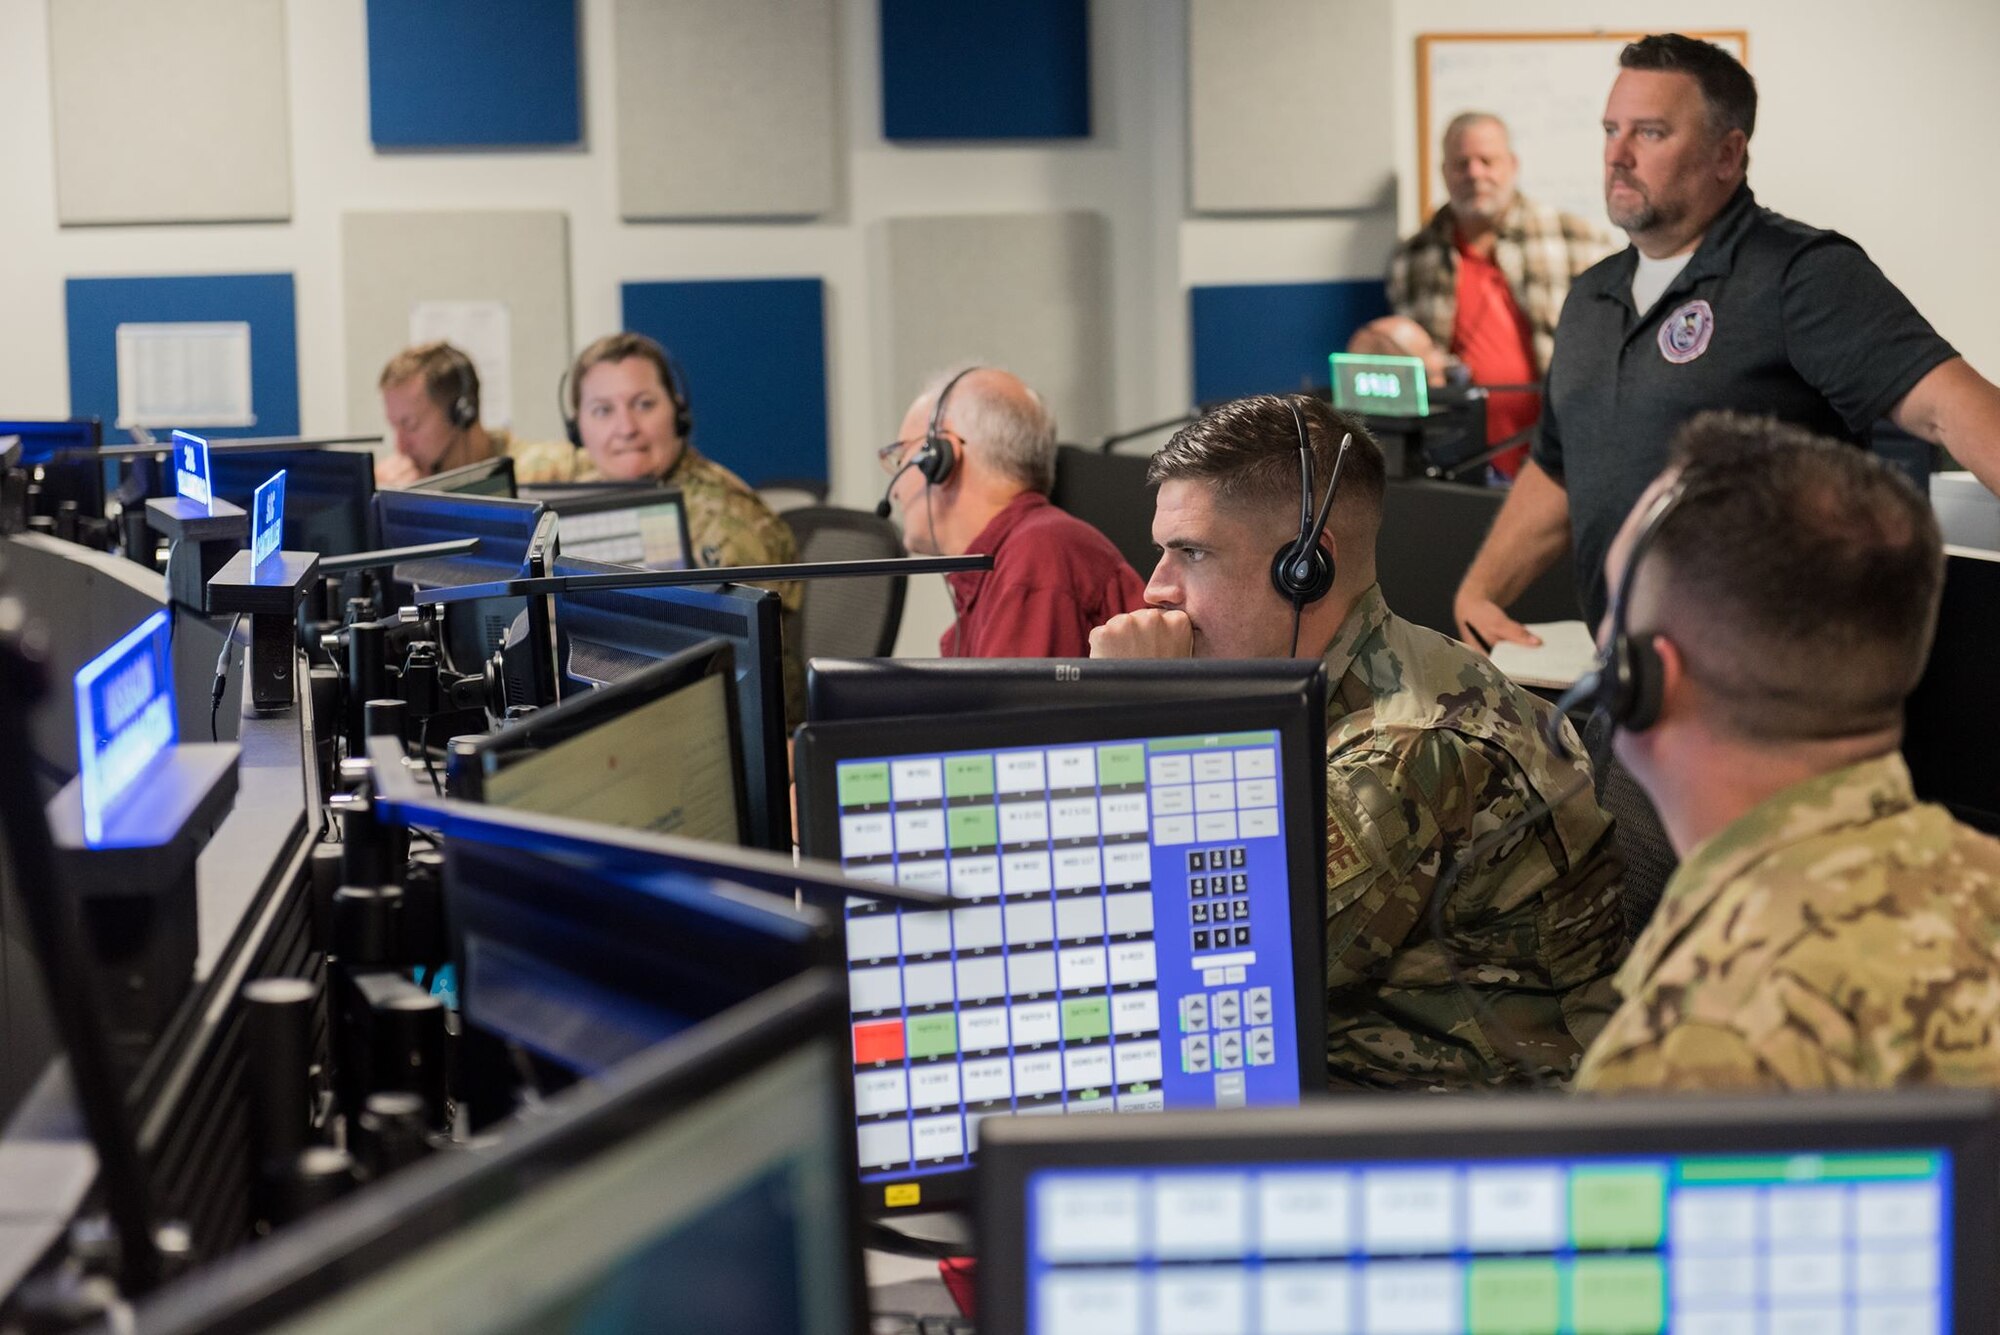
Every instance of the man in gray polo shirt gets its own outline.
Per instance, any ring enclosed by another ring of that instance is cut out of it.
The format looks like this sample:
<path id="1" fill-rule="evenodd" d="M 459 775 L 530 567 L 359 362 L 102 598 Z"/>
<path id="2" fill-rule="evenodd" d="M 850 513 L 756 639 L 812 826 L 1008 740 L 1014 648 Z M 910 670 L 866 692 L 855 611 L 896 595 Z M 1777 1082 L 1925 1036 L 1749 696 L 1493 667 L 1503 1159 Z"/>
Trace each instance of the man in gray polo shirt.
<path id="1" fill-rule="evenodd" d="M 1625 47 L 1605 114 L 1605 183 L 1608 214 L 1634 244 L 1584 273 L 1572 286 L 1558 326 L 1539 439 L 1456 595 L 1455 612 L 1461 638 L 1487 648 L 1498 640 L 1535 641 L 1503 609 L 1570 548 L 1586 618 L 1595 626 L 1604 612 L 1603 557 L 1623 517 L 1666 462 L 1668 442 L 1681 422 L 1712 407 L 1770 414 L 1823 435 L 1864 443 L 1874 422 L 1885 415 L 1913 434 L 1946 447 L 1992 489 L 2000 490 L 2000 393 L 1947 345 L 1855 243 L 1759 207 L 1746 184 L 1747 144 L 1755 123 L 1756 86 L 1734 57 L 1708 43 L 1669 33 Z"/>

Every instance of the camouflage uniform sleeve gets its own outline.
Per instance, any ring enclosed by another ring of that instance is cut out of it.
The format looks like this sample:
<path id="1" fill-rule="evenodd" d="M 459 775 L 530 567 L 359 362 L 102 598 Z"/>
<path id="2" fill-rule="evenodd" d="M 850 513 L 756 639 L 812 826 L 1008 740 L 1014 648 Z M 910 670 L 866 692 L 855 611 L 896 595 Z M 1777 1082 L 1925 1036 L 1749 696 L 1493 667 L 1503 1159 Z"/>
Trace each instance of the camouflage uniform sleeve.
<path id="1" fill-rule="evenodd" d="M 1690 1022 L 1677 1025 L 1654 1042 L 1640 1047 L 1628 1047 L 1608 1056 L 1588 1053 L 1573 1085 L 1578 1093 L 1610 1093 L 1652 1091 L 1744 1091 L 1782 1089 L 1788 1084 L 1762 1059 L 1748 1036 L 1732 1027 L 1702 1022 Z"/>
<path id="2" fill-rule="evenodd" d="M 1417 772 L 1435 770 L 1435 757 L 1370 748 L 1344 751 L 1328 762 L 1327 939 L 1328 987 L 1341 989 L 1376 975 L 1421 923 L 1440 864 L 1439 820 Z M 1434 754 L 1436 748 L 1421 740 L 1414 751 Z"/>
<path id="3" fill-rule="evenodd" d="M 580 451 L 565 441 L 512 441 L 506 453 L 514 462 L 514 474 L 517 485 L 532 485 L 569 482 L 577 478 Z"/>

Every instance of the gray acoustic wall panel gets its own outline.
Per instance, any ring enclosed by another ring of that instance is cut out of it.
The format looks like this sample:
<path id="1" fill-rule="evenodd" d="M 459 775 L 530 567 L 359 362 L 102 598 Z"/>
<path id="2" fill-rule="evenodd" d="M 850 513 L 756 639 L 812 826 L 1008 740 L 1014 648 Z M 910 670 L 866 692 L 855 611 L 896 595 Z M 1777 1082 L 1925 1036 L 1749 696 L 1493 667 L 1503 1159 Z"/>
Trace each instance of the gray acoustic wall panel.
<path id="1" fill-rule="evenodd" d="M 48 4 L 58 213 L 62 225 L 89 224 L 285 220 L 292 212 L 284 0 L 53 0 Z"/>
<path id="2" fill-rule="evenodd" d="M 837 124 L 834 88 L 835 36 L 834 0 L 614 0 L 616 107 L 620 212 L 626 220 L 816 216 L 833 208 L 836 184 Z"/>
<path id="3" fill-rule="evenodd" d="M 875 269 L 888 335 L 887 383 L 881 387 L 883 428 L 891 431 L 929 374 L 966 361 L 997 364 L 1016 372 L 1040 393 L 1057 415 L 1062 440 L 1080 440 L 1108 431 L 1112 369 L 1108 228 L 1103 216 L 1085 211 L 1043 214 L 904 217 L 875 224 Z"/>
<path id="4" fill-rule="evenodd" d="M 1385 3 L 1318 0 L 1190 0 L 1189 60 L 1190 206 L 1197 213 L 1323 212 L 1394 205 L 1394 168 L 1391 6 Z"/>
<path id="5" fill-rule="evenodd" d="M 496 301 L 506 305 L 510 332 L 508 377 L 514 434 L 525 440 L 561 439 L 562 429 L 555 387 L 572 354 L 567 214 L 555 211 L 350 212 L 342 218 L 348 429 L 375 432 L 384 429 L 377 380 L 386 360 L 409 343 L 412 307 L 424 301 Z M 482 368 L 483 380 L 500 372 Z"/>

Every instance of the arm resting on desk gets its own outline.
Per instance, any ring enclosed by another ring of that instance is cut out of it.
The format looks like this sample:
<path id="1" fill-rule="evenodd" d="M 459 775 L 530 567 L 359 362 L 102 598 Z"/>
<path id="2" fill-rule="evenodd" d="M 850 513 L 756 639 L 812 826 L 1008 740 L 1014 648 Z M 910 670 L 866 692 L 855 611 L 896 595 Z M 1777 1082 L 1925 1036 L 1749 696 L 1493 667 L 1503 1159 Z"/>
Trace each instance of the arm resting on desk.
<path id="1" fill-rule="evenodd" d="M 1541 642 L 1503 610 L 1566 553 L 1569 544 L 1570 516 L 1567 490 L 1532 460 L 1525 462 L 1457 591 L 1453 611 L 1460 638 L 1482 650 L 1503 639 L 1534 645 Z"/>
<path id="2" fill-rule="evenodd" d="M 1988 490 L 2000 496 L 2000 390 L 1960 357 L 1948 360 L 1930 371 L 1891 409 L 1890 416 L 1898 427 L 1934 444 L 1943 445 L 1961 465 L 1971 470 Z"/>

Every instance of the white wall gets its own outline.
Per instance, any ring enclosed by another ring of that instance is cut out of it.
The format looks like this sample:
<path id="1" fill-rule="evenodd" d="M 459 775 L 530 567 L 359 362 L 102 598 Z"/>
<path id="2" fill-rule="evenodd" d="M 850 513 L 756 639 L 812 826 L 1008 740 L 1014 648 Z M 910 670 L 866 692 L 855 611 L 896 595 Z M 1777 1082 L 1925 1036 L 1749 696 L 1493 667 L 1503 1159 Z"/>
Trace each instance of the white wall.
<path id="1" fill-rule="evenodd" d="M 839 18 L 844 143 L 835 214 L 813 223 L 623 224 L 616 215 L 610 0 L 582 0 L 586 151 L 377 155 L 368 141 L 364 19 L 360 0 L 288 0 L 296 212 L 289 225 L 56 228 L 45 0 L 0 0 L 0 181 L 0 412 L 54 416 L 68 411 L 62 280 L 76 276 L 290 270 L 297 278 L 301 427 L 311 435 L 380 426 L 345 420 L 339 219 L 345 209 L 561 207 L 571 216 L 574 339 L 586 339 L 617 324 L 621 280 L 816 275 L 826 280 L 833 495 L 837 503 L 871 506 L 880 491 L 871 451 L 893 433 L 906 387 L 879 384 L 865 238 L 870 221 L 899 214 L 1091 208 L 1111 224 L 1115 417 L 1134 425 L 1180 411 L 1188 395 L 1187 285 L 1358 277 L 1378 274 L 1399 227 L 1389 208 L 1316 218 L 1201 219 L 1186 217 L 1186 11 L 1180 0 L 1094 0 L 1092 140 L 1072 145 L 913 147 L 881 140 L 876 0 L 842 0 Z M 1987 0 L 1923 0 L 1898 6 L 1849 0 L 1509 0 L 1326 0 L 1394 6 L 1391 50 L 1329 53 L 1330 78 L 1344 59 L 1391 61 L 1404 227 L 1414 219 L 1414 38 L 1418 32 L 1680 26 L 1747 27 L 1763 104 L 1753 148 L 1752 183 L 1770 206 L 1855 237 L 1975 365 L 2000 374 L 2000 332 L 1989 329 L 1984 310 L 2000 286 L 2000 251 L 1986 243 L 1984 222 L 2000 209 L 2000 185 L 1981 156 L 1986 127 L 2000 121 L 2000 81 L 1989 68 L 2000 43 L 2000 7 Z M 935 579 L 913 588 L 904 651 L 929 651 L 949 614 Z M 940 362 L 981 350 L 940 350 Z M 521 385 L 522 399 L 555 389 Z"/>

